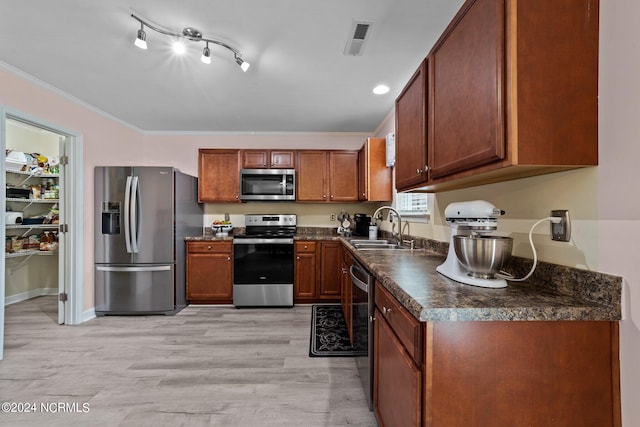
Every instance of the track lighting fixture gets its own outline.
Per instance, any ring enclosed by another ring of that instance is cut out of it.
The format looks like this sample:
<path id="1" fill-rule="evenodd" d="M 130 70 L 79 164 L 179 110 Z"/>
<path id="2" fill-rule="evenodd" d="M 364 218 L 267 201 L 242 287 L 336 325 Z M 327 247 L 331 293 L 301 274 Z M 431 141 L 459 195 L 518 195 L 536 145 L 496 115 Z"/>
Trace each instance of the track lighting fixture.
<path id="1" fill-rule="evenodd" d="M 131 17 L 138 21 L 141 25 L 140 31 L 138 29 L 135 45 L 142 49 L 147 49 L 146 36 L 144 29 L 145 26 L 161 34 L 177 38 L 177 41 L 180 42 L 184 39 L 194 42 L 205 42 L 205 46 L 200 60 L 206 64 L 211 64 L 211 52 L 209 47 L 209 43 L 215 44 L 231 51 L 234 55 L 235 61 L 245 73 L 248 69 L 250 64 L 242 59 L 241 53 L 236 49 L 221 41 L 203 37 L 202 33 L 197 29 L 190 27 L 184 28 L 182 33 L 177 33 L 157 27 L 132 14 Z"/>

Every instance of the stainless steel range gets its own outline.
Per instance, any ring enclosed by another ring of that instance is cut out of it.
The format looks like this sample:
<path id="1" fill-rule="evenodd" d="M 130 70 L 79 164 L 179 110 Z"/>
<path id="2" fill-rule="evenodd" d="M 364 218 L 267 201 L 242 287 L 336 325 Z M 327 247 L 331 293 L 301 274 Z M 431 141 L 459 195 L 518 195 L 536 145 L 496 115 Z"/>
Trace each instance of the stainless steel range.
<path id="1" fill-rule="evenodd" d="M 245 235 L 235 235 L 233 240 L 234 246 L 234 271 L 233 302 L 236 307 L 283 306 L 293 307 L 294 253 L 293 238 L 296 232 L 297 217 L 293 214 L 249 214 L 245 216 Z"/>

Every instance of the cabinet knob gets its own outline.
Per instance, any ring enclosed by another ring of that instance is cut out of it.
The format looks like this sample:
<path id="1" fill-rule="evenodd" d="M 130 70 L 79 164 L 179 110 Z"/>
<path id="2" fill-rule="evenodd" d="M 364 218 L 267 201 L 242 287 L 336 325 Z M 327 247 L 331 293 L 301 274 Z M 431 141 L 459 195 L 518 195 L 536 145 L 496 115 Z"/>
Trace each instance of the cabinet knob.
<path id="1" fill-rule="evenodd" d="M 370 323 L 373 323 L 376 319 L 375 317 L 370 315 L 369 318 Z"/>
<path id="2" fill-rule="evenodd" d="M 230 261 L 230 257 L 227 257 L 227 261 Z"/>
<path id="3" fill-rule="evenodd" d="M 297 256 L 296 259 L 299 260 L 300 258 L 301 257 Z"/>
<path id="4" fill-rule="evenodd" d="M 265 163 L 264 161 L 263 166 L 266 166 L 266 162 Z"/>
<path id="5" fill-rule="evenodd" d="M 239 195 L 237 194 L 236 193 L 235 199 L 239 199 Z"/>
<path id="6" fill-rule="evenodd" d="M 416 174 L 420 174 L 421 172 L 421 170 L 420 169 L 416 169 Z"/>
<path id="7" fill-rule="evenodd" d="M 391 308 L 387 308 L 383 306 L 383 314 L 387 314 L 392 312 L 392 309 Z"/>
<path id="8" fill-rule="evenodd" d="M 306 245 L 304 245 L 304 249 L 308 249 L 308 246 Z"/>
<path id="9" fill-rule="evenodd" d="M 212 248 L 211 244 L 210 246 L 209 244 L 207 247 L 208 250 L 211 250 Z"/>
<path id="10" fill-rule="evenodd" d="M 323 194 L 323 198 L 326 199 L 327 195 L 326 197 L 326 194 Z"/>
<path id="11" fill-rule="evenodd" d="M 334 197 L 333 193 L 330 197 L 332 200 Z"/>

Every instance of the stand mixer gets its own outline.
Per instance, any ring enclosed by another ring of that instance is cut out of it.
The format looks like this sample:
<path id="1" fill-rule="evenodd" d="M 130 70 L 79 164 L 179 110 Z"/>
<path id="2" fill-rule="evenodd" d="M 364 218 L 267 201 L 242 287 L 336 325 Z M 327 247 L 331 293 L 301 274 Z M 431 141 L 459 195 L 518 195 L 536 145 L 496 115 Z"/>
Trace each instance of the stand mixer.
<path id="1" fill-rule="evenodd" d="M 507 286 L 506 279 L 490 275 L 489 278 L 475 277 L 470 272 L 459 260 L 454 247 L 454 236 L 467 236 L 478 235 L 482 237 L 489 235 L 497 229 L 497 218 L 505 213 L 488 202 L 477 200 L 473 201 L 451 203 L 445 210 L 445 219 L 452 229 L 450 244 L 446 261 L 437 267 L 436 271 L 453 280 L 465 284 L 489 288 L 503 288 Z M 510 246 L 508 255 L 510 256 Z"/>

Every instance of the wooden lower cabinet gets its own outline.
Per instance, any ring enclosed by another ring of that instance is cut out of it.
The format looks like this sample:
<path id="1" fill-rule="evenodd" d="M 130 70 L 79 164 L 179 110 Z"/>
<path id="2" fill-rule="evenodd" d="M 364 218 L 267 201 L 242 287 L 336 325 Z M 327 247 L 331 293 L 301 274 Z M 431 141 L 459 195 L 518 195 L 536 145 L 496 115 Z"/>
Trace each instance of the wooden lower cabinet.
<path id="1" fill-rule="evenodd" d="M 554 321 L 516 322 L 444 322 L 428 323 L 425 334 L 426 352 L 423 422 L 425 426 L 556 426 L 621 426 L 617 322 L 597 321 Z"/>
<path id="2" fill-rule="evenodd" d="M 294 303 L 310 303 L 315 301 L 317 297 L 318 268 L 317 267 L 317 244 L 313 241 L 296 241 L 294 244 L 294 255 L 295 259 L 294 270 Z"/>
<path id="3" fill-rule="evenodd" d="M 341 293 L 341 261 L 342 243 L 336 241 L 332 242 L 320 242 L 320 265 L 321 269 L 318 295 L 321 300 L 339 301 Z"/>
<path id="4" fill-rule="evenodd" d="M 416 325 L 417 321 L 381 284 L 376 284 L 376 307 L 374 327 L 374 410 L 379 426 L 430 426 L 465 427 L 474 426 L 491 427 L 514 426 L 621 426 L 619 367 L 619 327 L 617 322 L 599 321 L 483 321 L 423 322 Z"/>
<path id="5" fill-rule="evenodd" d="M 348 250 L 343 249 L 341 264 L 341 276 L 340 280 L 341 288 L 341 303 L 350 341 L 353 345 L 352 307 L 352 283 L 350 273 L 350 268 L 354 261 L 352 256 Z"/>
<path id="6" fill-rule="evenodd" d="M 376 319 L 374 333 L 374 409 L 379 425 L 391 427 L 398 426 L 421 426 L 422 371 L 415 363 L 390 326 L 384 319 L 382 312 L 376 308 L 375 315 Z"/>
<path id="7" fill-rule="evenodd" d="M 186 277 L 186 287 L 187 299 L 189 303 L 212 303 L 231 304 L 233 300 L 233 252 L 232 241 L 218 241 L 216 242 L 187 242 Z"/>
<path id="8" fill-rule="evenodd" d="M 339 302 L 341 294 L 341 243 L 336 241 L 323 242 L 311 241 L 295 241 L 294 246 L 295 263 L 294 268 L 294 303 L 335 302 Z"/>

